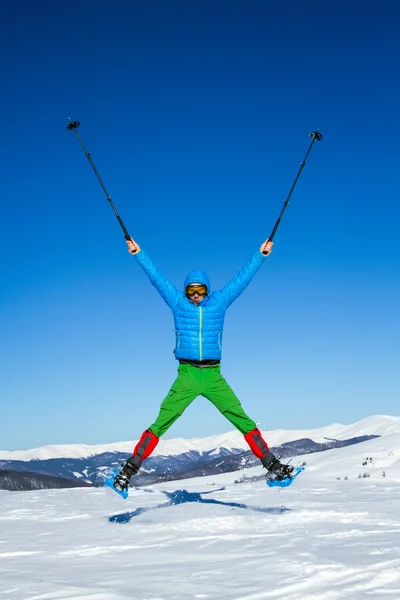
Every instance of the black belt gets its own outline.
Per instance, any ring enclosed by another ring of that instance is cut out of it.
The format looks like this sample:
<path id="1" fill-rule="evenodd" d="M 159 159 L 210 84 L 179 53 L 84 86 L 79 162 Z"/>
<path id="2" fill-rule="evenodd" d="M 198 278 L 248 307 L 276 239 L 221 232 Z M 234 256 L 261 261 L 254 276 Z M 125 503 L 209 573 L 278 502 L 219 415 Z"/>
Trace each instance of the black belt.
<path id="1" fill-rule="evenodd" d="M 179 363 L 182 364 L 188 364 L 190 365 L 201 369 L 206 368 L 212 368 L 217 366 L 220 364 L 220 360 L 214 360 L 212 359 L 199 361 L 195 360 L 185 359 L 179 359 Z"/>

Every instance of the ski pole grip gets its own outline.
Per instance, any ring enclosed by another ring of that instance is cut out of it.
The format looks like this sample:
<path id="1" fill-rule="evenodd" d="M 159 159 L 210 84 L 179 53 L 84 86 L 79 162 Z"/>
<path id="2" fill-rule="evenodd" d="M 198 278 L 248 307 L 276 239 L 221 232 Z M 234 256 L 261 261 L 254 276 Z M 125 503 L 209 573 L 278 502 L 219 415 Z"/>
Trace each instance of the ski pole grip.
<path id="1" fill-rule="evenodd" d="M 124 236 L 127 241 L 132 241 L 131 235 L 130 237 L 128 233 L 127 235 Z M 130 253 L 134 255 L 136 254 L 138 253 L 138 252 L 137 248 L 136 250 L 133 250 L 135 251 Z"/>
<path id="2" fill-rule="evenodd" d="M 132 252 L 129 250 L 130 255 L 131 254 L 134 255 L 139 254 L 137 253 L 141 250 L 137 248 Z M 127 241 L 132 241 L 133 243 L 133 240 L 129 234 L 124 236 Z"/>
<path id="3" fill-rule="evenodd" d="M 262 253 L 264 256 L 268 256 L 271 252 L 266 251 L 262 251 Z M 272 235 L 267 239 L 267 243 L 270 242 L 272 242 L 273 235 Z"/>

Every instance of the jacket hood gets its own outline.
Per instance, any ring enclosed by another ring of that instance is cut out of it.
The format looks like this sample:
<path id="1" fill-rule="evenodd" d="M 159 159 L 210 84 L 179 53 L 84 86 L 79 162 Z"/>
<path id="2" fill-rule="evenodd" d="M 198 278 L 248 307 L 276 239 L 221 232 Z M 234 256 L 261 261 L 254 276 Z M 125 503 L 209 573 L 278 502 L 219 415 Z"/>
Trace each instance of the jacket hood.
<path id="1" fill-rule="evenodd" d="M 185 291 L 187 286 L 193 283 L 200 283 L 206 285 L 208 292 L 209 295 L 210 293 L 210 281 L 207 275 L 204 271 L 196 269 L 191 271 L 186 278 L 184 284 L 184 289 Z"/>

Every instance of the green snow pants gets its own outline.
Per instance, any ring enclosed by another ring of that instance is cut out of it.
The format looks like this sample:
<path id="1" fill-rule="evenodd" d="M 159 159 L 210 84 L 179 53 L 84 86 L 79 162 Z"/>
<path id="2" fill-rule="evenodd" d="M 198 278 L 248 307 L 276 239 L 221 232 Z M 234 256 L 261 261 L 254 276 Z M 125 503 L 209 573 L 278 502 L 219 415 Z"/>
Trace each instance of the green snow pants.
<path id="1" fill-rule="evenodd" d="M 220 373 L 220 365 L 204 368 L 195 367 L 189 364 L 180 364 L 178 368 L 178 375 L 166 397 L 161 404 L 159 415 L 156 420 L 148 429 L 157 437 L 161 437 L 183 413 L 195 398 L 200 395 L 206 398 L 244 435 L 255 429 L 258 425 L 245 414 L 238 398 Z"/>

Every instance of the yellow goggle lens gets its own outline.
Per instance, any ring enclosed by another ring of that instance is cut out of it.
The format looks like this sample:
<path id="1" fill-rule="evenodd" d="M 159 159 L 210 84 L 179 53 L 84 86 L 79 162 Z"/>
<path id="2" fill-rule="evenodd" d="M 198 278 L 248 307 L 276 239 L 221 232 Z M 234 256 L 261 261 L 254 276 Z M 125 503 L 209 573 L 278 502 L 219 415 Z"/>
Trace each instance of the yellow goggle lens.
<path id="1" fill-rule="evenodd" d="M 198 286 L 189 285 L 186 289 L 186 293 L 188 296 L 192 296 L 196 294 L 196 293 L 202 296 L 207 294 L 207 287 L 204 285 L 196 285 Z"/>

